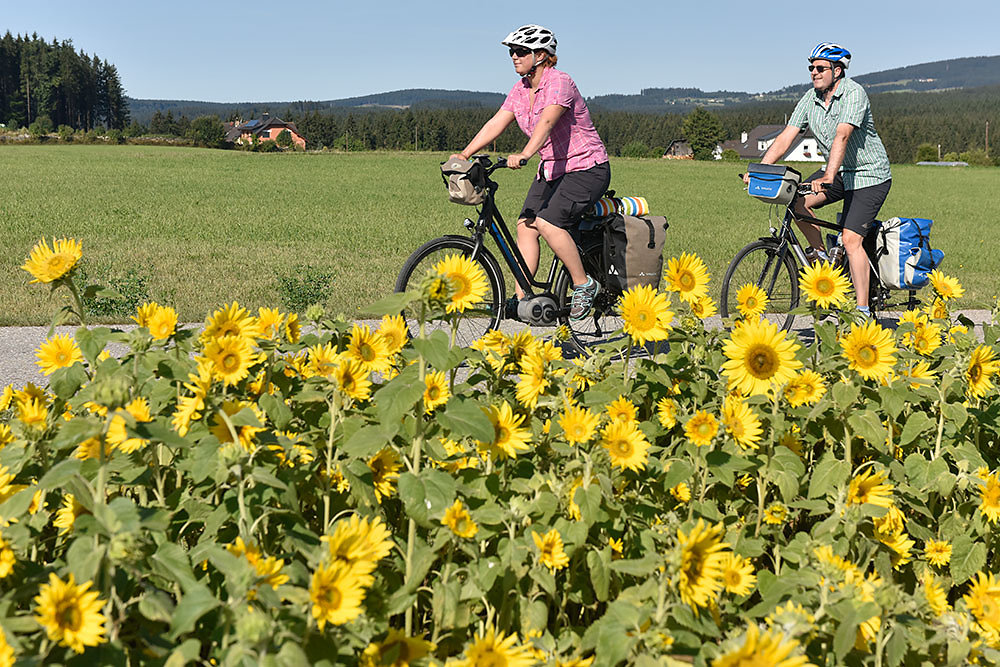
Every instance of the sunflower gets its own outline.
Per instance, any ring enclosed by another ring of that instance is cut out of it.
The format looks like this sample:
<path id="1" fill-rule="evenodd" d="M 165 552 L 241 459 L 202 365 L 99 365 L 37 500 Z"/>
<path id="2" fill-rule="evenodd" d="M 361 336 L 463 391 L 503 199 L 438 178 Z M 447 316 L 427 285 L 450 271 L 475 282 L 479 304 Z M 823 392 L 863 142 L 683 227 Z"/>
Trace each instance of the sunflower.
<path id="1" fill-rule="evenodd" d="M 0 627 L 0 667 L 13 667 L 16 663 L 16 657 L 15 652 L 8 642 L 6 634 L 4 630 Z"/>
<path id="2" fill-rule="evenodd" d="M 397 315 L 393 316 L 385 315 L 382 319 L 378 332 L 385 344 L 389 355 L 394 355 L 402 349 L 408 338 L 408 330 L 404 319 L 402 315 Z"/>
<path id="3" fill-rule="evenodd" d="M 53 526 L 61 529 L 59 534 L 65 534 L 72 530 L 75 523 L 75 519 L 86 512 L 85 508 L 81 504 L 77 502 L 72 494 L 66 494 L 63 499 L 61 507 L 56 513 L 53 522 Z"/>
<path id="4" fill-rule="evenodd" d="M 352 328 L 344 356 L 348 359 L 358 363 L 365 373 L 383 373 L 389 369 L 390 363 L 390 357 L 388 345 L 381 335 L 372 331 L 368 325 L 359 325 L 355 323 Z"/>
<path id="5" fill-rule="evenodd" d="M 689 486 L 684 482 L 680 482 L 669 490 L 671 494 L 678 502 L 685 503 L 689 502 L 691 499 L 691 492 Z"/>
<path id="6" fill-rule="evenodd" d="M 649 443 L 635 421 L 616 420 L 610 423 L 601 430 L 601 446 L 607 450 L 612 465 L 623 470 L 628 469 L 637 472 L 645 468 L 648 457 Z"/>
<path id="7" fill-rule="evenodd" d="M 938 269 L 934 269 L 929 275 L 930 281 L 934 290 L 941 299 L 947 301 L 947 300 L 961 298 L 964 294 L 964 289 L 957 279 L 946 275 Z"/>
<path id="8" fill-rule="evenodd" d="M 775 502 L 766 508 L 762 517 L 763 522 L 772 525 L 779 525 L 783 523 L 787 517 L 788 513 L 788 510 L 786 506 L 779 502 Z"/>
<path id="9" fill-rule="evenodd" d="M 543 535 L 532 530 L 532 536 L 535 544 L 539 551 L 539 562 L 543 565 L 547 567 L 553 572 L 566 567 L 569 563 L 569 559 L 564 550 L 563 542 L 558 530 L 553 529 Z"/>
<path id="10" fill-rule="evenodd" d="M 583 488 L 584 476 L 579 474 L 570 486 L 567 496 L 567 512 L 570 518 L 576 521 L 580 521 L 582 517 L 581 511 L 579 506 L 575 501 L 575 495 L 578 490 Z"/>
<path id="11" fill-rule="evenodd" d="M 38 359 L 36 363 L 40 368 L 43 374 L 47 376 L 61 368 L 67 368 L 84 359 L 80 349 L 76 344 L 72 335 L 55 335 L 40 346 L 36 353 Z"/>
<path id="12" fill-rule="evenodd" d="M 703 410 L 699 410 L 696 414 L 691 417 L 685 424 L 684 428 L 686 437 L 694 444 L 698 446 L 705 446 L 710 445 L 712 440 L 718 432 L 719 428 L 718 420 L 712 414 Z"/>
<path id="13" fill-rule="evenodd" d="M 250 367 L 259 361 L 259 357 L 254 351 L 251 340 L 242 336 L 232 335 L 211 338 L 206 345 L 204 353 L 207 360 L 211 362 L 211 369 L 214 377 L 228 386 L 235 385 L 248 375 Z"/>
<path id="14" fill-rule="evenodd" d="M 904 335 L 909 339 L 909 344 L 915 352 L 924 356 L 929 356 L 942 344 L 942 329 L 937 323 L 929 322 L 918 327 L 912 332 Z"/>
<path id="15" fill-rule="evenodd" d="M 342 625 L 356 619 L 362 612 L 361 605 L 365 596 L 365 589 L 372 584 L 372 577 L 367 574 L 361 574 L 339 562 L 334 562 L 327 564 L 321 564 L 312 575 L 310 587 L 310 598 L 312 605 L 312 615 L 317 621 L 319 629 L 323 630 L 325 624 Z"/>
<path id="16" fill-rule="evenodd" d="M 359 662 L 359 667 L 408 667 L 411 663 L 424 657 L 436 649 L 436 645 L 423 639 L 422 635 L 418 637 L 412 637 L 401 631 L 394 628 L 389 628 L 386 638 L 379 642 L 370 642 L 361 655 Z"/>
<path id="17" fill-rule="evenodd" d="M 891 559 L 893 567 L 897 569 L 911 560 L 911 549 L 916 543 L 907 536 L 906 532 L 899 532 L 888 535 L 879 535 L 880 541 L 892 550 Z"/>
<path id="18" fill-rule="evenodd" d="M 935 579 L 933 573 L 929 571 L 925 571 L 922 580 L 924 595 L 930 609 L 935 616 L 941 616 L 951 608 L 947 601 L 948 592 Z"/>
<path id="19" fill-rule="evenodd" d="M 284 333 L 287 340 L 292 343 L 296 343 L 300 340 L 301 334 L 301 325 L 298 313 L 289 313 L 286 318 L 284 330 Z"/>
<path id="20" fill-rule="evenodd" d="M 993 387 L 992 377 L 1000 368 L 1000 362 L 996 358 L 995 350 L 990 345 L 979 345 L 972 353 L 966 373 L 966 378 L 968 382 L 967 394 L 974 398 L 983 398 Z"/>
<path id="21" fill-rule="evenodd" d="M 330 559 L 347 567 L 360 574 L 369 574 L 374 571 L 379 561 L 390 554 L 395 543 L 390 532 L 379 517 L 370 520 L 353 513 L 351 517 L 339 520 L 334 525 L 332 535 L 321 538 L 328 546 Z"/>
<path id="22" fill-rule="evenodd" d="M 993 631 L 1000 631 L 1000 580 L 996 579 L 993 574 L 980 571 L 974 576 L 968 592 L 963 598 L 979 624 Z"/>
<path id="23" fill-rule="evenodd" d="M 726 430 L 733 438 L 738 445 L 744 449 L 757 449 L 762 431 L 760 420 L 750 407 L 741 399 L 733 397 L 726 397 L 722 412 L 722 420 Z"/>
<path id="24" fill-rule="evenodd" d="M 695 301 L 688 304 L 691 310 L 692 314 L 701 319 L 705 319 L 716 314 L 717 310 L 717 306 L 712 298 L 706 295 Z"/>
<path id="25" fill-rule="evenodd" d="M 849 362 L 849 367 L 857 372 L 865 379 L 878 379 L 886 375 L 891 371 L 896 360 L 894 356 L 896 349 L 891 332 L 870 320 L 860 326 L 855 323 L 851 325 L 851 331 L 841 341 L 843 355 Z"/>
<path id="26" fill-rule="evenodd" d="M 352 360 L 341 358 L 339 363 L 335 368 L 332 374 L 332 379 L 336 384 L 339 390 L 347 397 L 357 401 L 367 401 L 371 394 L 371 382 L 368 378 L 368 374 L 358 362 Z"/>
<path id="27" fill-rule="evenodd" d="M 472 644 L 465 649 L 465 659 L 449 663 L 456 667 L 529 667 L 537 663 L 529 646 L 521 646 L 516 643 L 518 639 L 516 633 L 505 637 L 504 633 L 489 627 L 484 635 L 474 634 Z"/>
<path id="28" fill-rule="evenodd" d="M 588 408 L 579 406 L 567 406 L 558 420 L 558 424 L 563 430 L 566 441 L 574 446 L 588 442 L 593 437 L 599 422 L 599 417 L 591 412 Z"/>
<path id="29" fill-rule="evenodd" d="M 722 566 L 726 557 L 726 549 L 729 545 L 721 541 L 724 530 L 722 523 L 712 526 L 699 519 L 696 525 L 687 533 L 679 529 L 677 535 L 678 544 L 681 554 L 677 583 L 682 602 L 691 606 L 697 610 L 708 605 L 723 586 L 722 575 Z"/>
<path id="30" fill-rule="evenodd" d="M 127 424 L 124 416 L 120 414 L 114 414 L 108 427 L 106 438 L 109 444 L 128 454 L 145 447 L 149 440 L 139 438 L 129 438 L 127 432 Z M 138 397 L 125 406 L 125 411 L 137 422 L 147 423 L 153 421 L 148 400 L 143 397 Z"/>
<path id="31" fill-rule="evenodd" d="M 289 581 L 289 576 L 282 573 L 285 560 L 272 557 L 265 557 L 257 546 L 253 544 L 247 545 L 240 536 L 234 542 L 226 546 L 227 551 L 237 557 L 244 558 L 254 567 L 258 577 L 275 590 Z M 250 591 L 250 599 L 255 599 L 255 591 Z"/>
<path id="32" fill-rule="evenodd" d="M 542 357 L 536 354 L 528 354 L 523 356 L 518 365 L 520 373 L 516 388 L 516 398 L 520 404 L 529 409 L 535 409 L 539 398 L 548 388 L 550 384 L 545 361 Z"/>
<path id="33" fill-rule="evenodd" d="M 847 505 L 858 505 L 867 503 L 880 507 L 888 508 L 893 504 L 892 493 L 894 485 L 886 483 L 887 471 L 883 470 L 876 471 L 870 468 L 852 479 L 848 488 Z"/>
<path id="34" fill-rule="evenodd" d="M 643 345 L 648 341 L 666 340 L 674 314 L 670 309 L 670 303 L 666 295 L 658 292 L 652 286 L 641 285 L 625 291 L 621 299 L 621 315 L 625 333 L 629 335 L 635 344 Z"/>
<path id="35" fill-rule="evenodd" d="M 368 466 L 371 471 L 375 495 L 377 502 L 381 503 L 382 499 L 395 495 L 395 486 L 402 464 L 401 460 L 397 452 L 392 447 L 385 447 L 368 460 Z"/>
<path id="36" fill-rule="evenodd" d="M 753 592 L 756 582 L 753 566 L 749 559 L 743 558 L 730 552 L 723 552 L 720 565 L 722 572 L 722 579 L 725 590 L 737 596 L 747 596 Z"/>
<path id="37" fill-rule="evenodd" d="M 471 538 L 475 536 L 478 531 L 478 527 L 465 507 L 460 499 L 456 499 L 453 505 L 446 510 L 441 522 L 452 530 L 453 533 L 462 538 Z"/>
<path id="38" fill-rule="evenodd" d="M 706 295 L 710 275 L 702 259 L 696 255 L 683 252 L 679 258 L 672 258 L 668 260 L 667 268 L 664 275 L 668 290 L 678 292 L 681 299 L 689 303 L 695 302 Z"/>
<path id="39" fill-rule="evenodd" d="M 800 270 L 800 284 L 807 298 L 815 303 L 820 308 L 829 308 L 838 306 L 848 298 L 851 283 L 840 267 L 835 267 L 826 261 L 822 261 Z"/>
<path id="40" fill-rule="evenodd" d="M 803 364 L 795 358 L 795 353 L 800 349 L 799 345 L 786 337 L 784 332 L 779 330 L 777 325 L 765 320 L 747 322 L 732 331 L 731 339 L 724 343 L 723 350 L 728 359 L 723 365 L 723 373 L 728 379 L 729 389 L 737 388 L 745 395 L 764 394 L 774 386 L 781 386 L 788 382 Z"/>
<path id="41" fill-rule="evenodd" d="M 306 370 L 305 377 L 327 377 L 332 375 L 335 371 L 340 362 L 341 354 L 336 347 L 329 342 L 322 345 L 318 344 L 308 347 L 308 364 L 305 366 Z"/>
<path id="42" fill-rule="evenodd" d="M 943 299 L 939 298 L 935 298 L 932 303 L 928 304 L 923 311 L 932 319 L 947 319 L 949 316 L 947 305 Z"/>
<path id="43" fill-rule="evenodd" d="M 446 404 L 450 397 L 450 393 L 446 373 L 442 371 L 428 373 L 425 377 L 425 390 L 423 394 L 424 409 L 426 414 L 431 414 L 436 408 Z"/>
<path id="44" fill-rule="evenodd" d="M 769 299 L 766 293 L 759 287 L 749 283 L 740 287 L 736 295 L 740 314 L 746 319 L 751 320 L 759 317 L 764 313 L 769 303 Z"/>
<path id="45" fill-rule="evenodd" d="M 637 407 L 629 399 L 622 395 L 619 395 L 618 398 L 608 405 L 608 415 L 611 421 L 636 421 L 637 411 Z"/>
<path id="46" fill-rule="evenodd" d="M 930 369 L 930 364 L 925 361 L 914 362 L 910 361 L 900 372 L 900 377 L 909 383 L 910 389 L 915 389 L 933 383 L 936 379 L 936 373 Z"/>
<path id="47" fill-rule="evenodd" d="M 165 307 L 153 302 L 148 302 L 137 308 L 137 315 L 131 318 L 140 326 L 148 329 L 153 339 L 164 340 L 170 337 L 175 332 L 178 319 L 176 311 L 171 307 Z"/>
<path id="48" fill-rule="evenodd" d="M 528 451 L 531 435 L 530 430 L 520 427 L 525 418 L 523 415 L 515 416 L 510 405 L 506 401 L 499 406 L 491 406 L 483 409 L 493 426 L 494 432 L 494 438 L 490 443 L 479 442 L 479 446 L 495 458 L 515 458 L 518 452 Z"/>
<path id="49" fill-rule="evenodd" d="M 226 336 L 233 336 L 251 338 L 255 338 L 261 335 L 259 322 L 245 308 L 241 307 L 235 301 L 230 305 L 217 310 L 206 320 L 205 328 L 200 335 L 200 339 L 207 343 L 210 339 Z"/>
<path id="50" fill-rule="evenodd" d="M 37 606 L 35 619 L 46 631 L 48 638 L 70 648 L 78 653 L 83 653 L 86 647 L 96 646 L 107 641 L 105 636 L 107 619 L 100 611 L 107 601 L 99 600 L 99 592 L 87 590 L 93 585 L 92 580 L 77 586 L 73 573 L 69 575 L 68 581 L 64 582 L 55 573 L 50 573 L 48 583 L 40 585 L 39 594 L 33 599 Z"/>
<path id="51" fill-rule="evenodd" d="M 979 509 L 988 522 L 994 524 L 1000 521 L 1000 476 L 996 473 L 989 473 L 985 478 L 980 491 L 981 503 Z"/>
<path id="52" fill-rule="evenodd" d="M 822 398 L 826 391 L 826 385 L 821 375 L 810 369 L 805 369 L 795 374 L 785 387 L 783 393 L 786 400 L 794 407 L 805 404 L 810 405 L 814 404 Z"/>
<path id="53" fill-rule="evenodd" d="M 49 283 L 65 277 L 76 265 L 82 257 L 82 246 L 80 242 L 74 239 L 53 239 L 53 245 L 51 249 L 45 239 L 40 240 L 31 250 L 29 257 L 21 268 L 31 274 L 34 278 L 29 283 Z"/>
<path id="54" fill-rule="evenodd" d="M 924 554 L 930 564 L 939 567 L 943 567 L 949 564 L 952 552 L 952 545 L 946 540 L 929 540 L 925 543 Z"/>
<path id="55" fill-rule="evenodd" d="M 24 425 L 31 428 L 44 429 L 48 415 L 48 409 L 44 398 L 29 398 L 17 402 L 18 419 Z"/>
<path id="56" fill-rule="evenodd" d="M 663 397 L 656 403 L 658 418 L 662 426 L 667 429 L 672 429 L 676 424 L 677 406 L 673 399 L 667 397 Z"/>
<path id="57" fill-rule="evenodd" d="M 74 457 L 81 460 L 95 459 L 99 459 L 101 455 L 102 437 L 96 436 L 87 439 L 79 444 L 73 454 Z M 112 448 L 108 443 L 104 442 L 104 456 L 106 460 L 111 457 Z"/>
<path id="58" fill-rule="evenodd" d="M 462 255 L 455 254 L 445 257 L 433 267 L 439 276 L 449 281 L 454 289 L 445 308 L 447 312 L 463 312 L 467 309 L 476 305 L 484 298 L 489 287 L 487 276 L 477 263 Z"/>
<path id="59" fill-rule="evenodd" d="M 800 644 L 794 639 L 788 638 L 780 631 L 769 631 L 762 635 L 756 624 L 751 623 L 747 629 L 743 644 L 713 660 L 712 667 L 749 667 L 755 665 L 766 665 L 770 667 L 814 667 L 805 655 L 794 655 Z"/>

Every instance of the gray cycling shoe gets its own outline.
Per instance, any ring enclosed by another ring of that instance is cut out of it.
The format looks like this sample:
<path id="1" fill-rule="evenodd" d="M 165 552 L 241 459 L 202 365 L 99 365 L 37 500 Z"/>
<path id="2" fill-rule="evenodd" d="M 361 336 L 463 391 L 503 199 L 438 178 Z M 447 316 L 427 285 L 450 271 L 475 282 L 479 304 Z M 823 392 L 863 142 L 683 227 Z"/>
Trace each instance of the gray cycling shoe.
<path id="1" fill-rule="evenodd" d="M 582 285 L 573 287 L 569 317 L 575 321 L 583 319 L 590 313 L 595 298 L 600 291 L 600 286 L 598 282 L 589 276 L 587 282 Z"/>

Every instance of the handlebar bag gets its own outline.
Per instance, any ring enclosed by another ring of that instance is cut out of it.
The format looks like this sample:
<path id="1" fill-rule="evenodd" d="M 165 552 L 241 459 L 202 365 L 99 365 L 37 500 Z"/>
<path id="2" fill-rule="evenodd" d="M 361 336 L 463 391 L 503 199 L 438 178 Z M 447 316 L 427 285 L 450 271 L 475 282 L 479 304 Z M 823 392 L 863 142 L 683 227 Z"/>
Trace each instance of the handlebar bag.
<path id="1" fill-rule="evenodd" d="M 929 238 L 932 220 L 916 218 L 896 218 L 884 221 L 878 230 L 876 240 L 876 256 L 880 280 L 887 286 L 894 289 L 918 289 L 929 283 L 929 273 L 938 267 L 943 259 L 943 251 L 931 248 Z"/>
<path id="2" fill-rule="evenodd" d="M 481 204 L 485 200 L 486 191 L 485 174 L 482 164 L 477 160 L 449 159 L 441 164 L 442 177 L 447 188 L 449 200 L 453 203 L 474 206 Z"/>

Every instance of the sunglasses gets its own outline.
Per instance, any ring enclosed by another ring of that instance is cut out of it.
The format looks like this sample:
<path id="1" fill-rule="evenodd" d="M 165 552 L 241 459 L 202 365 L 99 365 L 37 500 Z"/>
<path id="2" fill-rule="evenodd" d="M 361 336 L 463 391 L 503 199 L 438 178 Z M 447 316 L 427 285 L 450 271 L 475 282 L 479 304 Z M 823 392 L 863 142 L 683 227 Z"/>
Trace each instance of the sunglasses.
<path id="1" fill-rule="evenodd" d="M 511 47 L 509 51 L 510 56 L 525 57 L 531 54 L 532 52 L 530 49 L 522 47 L 515 48 Z"/>
<path id="2" fill-rule="evenodd" d="M 816 65 L 808 65 L 808 72 L 819 71 L 817 72 L 822 73 L 828 70 L 834 69 L 830 66 Z"/>

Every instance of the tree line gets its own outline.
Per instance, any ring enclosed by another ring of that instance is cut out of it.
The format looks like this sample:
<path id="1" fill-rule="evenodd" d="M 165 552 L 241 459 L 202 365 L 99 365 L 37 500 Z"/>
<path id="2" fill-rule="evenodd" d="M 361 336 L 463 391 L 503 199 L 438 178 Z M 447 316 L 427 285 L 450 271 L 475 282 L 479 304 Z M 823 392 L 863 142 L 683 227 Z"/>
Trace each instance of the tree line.
<path id="1" fill-rule="evenodd" d="M 0 41 L 0 121 L 10 127 L 28 127 L 37 122 L 47 127 L 67 126 L 79 130 L 89 130 L 99 126 L 122 130 L 129 124 L 129 106 L 116 67 L 106 60 L 76 50 L 70 40 L 46 42 L 35 34 L 14 36 L 8 31 Z"/>

